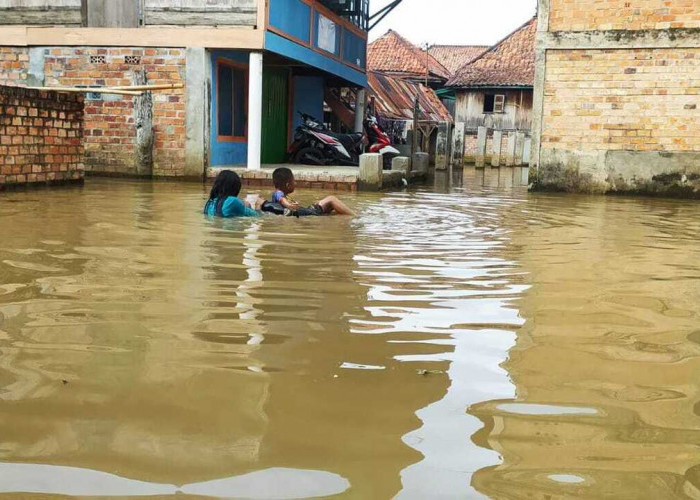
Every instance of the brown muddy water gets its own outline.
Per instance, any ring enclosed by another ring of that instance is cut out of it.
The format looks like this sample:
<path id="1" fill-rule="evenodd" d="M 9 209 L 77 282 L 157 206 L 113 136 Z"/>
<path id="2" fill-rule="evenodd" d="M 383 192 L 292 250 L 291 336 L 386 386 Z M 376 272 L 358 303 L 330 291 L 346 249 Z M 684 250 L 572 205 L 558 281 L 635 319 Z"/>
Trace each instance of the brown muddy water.
<path id="1" fill-rule="evenodd" d="M 82 188 L 0 194 L 0 496 L 7 498 L 129 497 L 426 499 L 510 498 L 700 498 L 700 203 L 644 199 L 531 195 L 519 189 L 437 187 L 402 193 L 343 196 L 359 212 L 356 218 L 209 220 L 200 215 L 205 191 L 198 185 L 91 180 Z M 298 198 L 311 202 L 319 193 L 305 192 Z"/>

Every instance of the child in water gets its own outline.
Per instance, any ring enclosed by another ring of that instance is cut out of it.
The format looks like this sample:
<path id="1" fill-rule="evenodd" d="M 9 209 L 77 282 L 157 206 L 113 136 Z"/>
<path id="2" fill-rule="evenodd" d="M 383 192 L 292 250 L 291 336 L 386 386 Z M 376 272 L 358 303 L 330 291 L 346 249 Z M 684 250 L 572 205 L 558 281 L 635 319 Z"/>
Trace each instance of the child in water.
<path id="1" fill-rule="evenodd" d="M 210 193 L 210 196 L 204 208 L 204 214 L 211 216 L 215 216 L 227 218 L 236 217 L 256 217 L 261 215 L 260 209 L 264 200 L 259 200 L 255 207 L 252 207 L 238 199 L 242 184 L 238 174 L 229 170 L 223 170 L 217 175 Z"/>
<path id="2" fill-rule="evenodd" d="M 315 204 L 307 208 L 301 207 L 301 205 L 289 197 L 295 190 L 295 181 L 293 173 L 289 168 L 282 167 L 276 169 L 273 173 L 273 182 L 275 187 L 275 191 L 272 196 L 272 203 L 281 205 L 285 209 L 290 211 L 293 215 L 300 216 L 319 216 L 333 213 L 334 212 L 340 215 L 348 215 L 355 216 L 354 212 L 335 196 L 329 196 L 319 201 Z"/>

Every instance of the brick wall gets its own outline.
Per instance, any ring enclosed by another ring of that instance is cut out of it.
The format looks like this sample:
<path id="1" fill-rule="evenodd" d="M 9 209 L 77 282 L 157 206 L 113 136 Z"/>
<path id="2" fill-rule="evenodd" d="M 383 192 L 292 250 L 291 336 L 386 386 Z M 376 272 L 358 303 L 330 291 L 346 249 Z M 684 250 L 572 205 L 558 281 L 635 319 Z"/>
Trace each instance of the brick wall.
<path id="1" fill-rule="evenodd" d="M 467 133 L 465 136 L 465 154 L 464 158 L 466 163 L 474 163 L 477 152 L 477 135 L 474 133 Z M 486 153 L 486 161 L 490 166 L 493 150 L 493 135 L 491 134 L 487 136 Z M 508 134 L 503 132 L 501 143 L 501 163 L 505 165 L 505 159 L 507 148 Z"/>
<path id="2" fill-rule="evenodd" d="M 148 84 L 184 83 L 185 49 L 143 48 L 81 48 L 65 47 L 46 49 L 45 62 L 46 85 L 76 86 L 83 85 L 126 86 L 134 84 L 134 74 L 145 70 Z M 86 100 L 85 136 L 86 158 L 86 171 L 105 173 L 135 174 L 136 127 L 134 121 L 134 98 L 129 96 L 103 96 L 102 100 Z M 153 175 L 158 176 L 183 176 L 185 145 L 185 89 L 153 93 L 153 123 L 155 135 Z"/>
<path id="3" fill-rule="evenodd" d="M 81 181 L 83 177 L 83 168 L 84 151 L 82 143 L 83 131 L 83 96 L 76 94 L 59 94 L 52 92 L 43 92 L 15 87 L 0 86 L 0 189 L 12 185 L 67 181 Z"/>
<path id="4" fill-rule="evenodd" d="M 700 9 L 698 5 L 698 0 L 551 0 L 550 8 L 549 31 L 617 30 L 665 29 L 672 28 L 700 28 Z"/>
<path id="5" fill-rule="evenodd" d="M 21 86 L 26 84 L 29 58 L 27 47 L 10 47 L 0 46 L 0 85 Z"/>
<path id="6" fill-rule="evenodd" d="M 543 149 L 654 151 L 685 151 L 700 152 L 700 49 L 637 49 L 633 50 L 581 50 L 551 51 L 547 52 L 545 95 L 542 144 Z"/>

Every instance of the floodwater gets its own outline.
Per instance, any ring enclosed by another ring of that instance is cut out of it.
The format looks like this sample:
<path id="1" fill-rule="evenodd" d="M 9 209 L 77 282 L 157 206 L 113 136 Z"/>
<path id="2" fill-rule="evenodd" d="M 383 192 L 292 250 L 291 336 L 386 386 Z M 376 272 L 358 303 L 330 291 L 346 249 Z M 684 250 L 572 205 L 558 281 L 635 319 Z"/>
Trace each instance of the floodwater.
<path id="1" fill-rule="evenodd" d="M 467 499 L 472 498 L 700 498 L 700 203 L 627 198 L 532 195 L 519 188 L 473 185 L 473 174 L 429 188 L 399 193 L 343 196 L 359 212 L 356 218 L 208 220 L 199 214 L 206 194 L 199 185 L 90 179 L 84 187 L 0 194 L 0 498 L 90 497 L 237 498 Z M 310 202 L 321 193 L 304 192 L 297 197 Z"/>

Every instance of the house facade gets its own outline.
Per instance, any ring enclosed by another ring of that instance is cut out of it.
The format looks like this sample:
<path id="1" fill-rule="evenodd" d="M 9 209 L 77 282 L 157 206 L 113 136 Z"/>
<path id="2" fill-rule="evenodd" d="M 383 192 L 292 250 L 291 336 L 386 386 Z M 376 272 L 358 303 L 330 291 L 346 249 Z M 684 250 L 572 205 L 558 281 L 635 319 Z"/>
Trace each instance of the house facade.
<path id="1" fill-rule="evenodd" d="M 674 0 L 655 2 L 641 0 L 540 0 L 532 164 L 536 169 L 538 183 L 542 188 L 586 192 L 636 192 L 700 196 L 700 46 L 700 8 L 696 1 Z"/>
<path id="2" fill-rule="evenodd" d="M 536 19 L 531 19 L 503 40 L 487 50 L 470 62 L 458 69 L 446 85 L 455 91 L 455 122 L 464 123 L 466 132 L 475 132 L 480 126 L 507 131 L 530 131 L 533 93 L 535 56 L 534 52 L 537 23 Z"/>
<path id="3" fill-rule="evenodd" d="M 329 88 L 363 88 L 367 85 L 366 60 L 368 0 L 359 0 L 0 0 L 0 85 L 66 87 L 182 84 L 182 88 L 147 95 L 145 99 L 118 95 L 87 94 L 85 102 L 85 168 L 87 172 L 118 175 L 202 178 L 209 166 L 245 165 L 255 170 L 262 163 L 283 162 L 299 111 L 322 117 L 325 91 Z M 153 151 L 144 165 L 144 135 Z M 143 134 L 143 126 L 151 127 L 151 134 Z"/>

